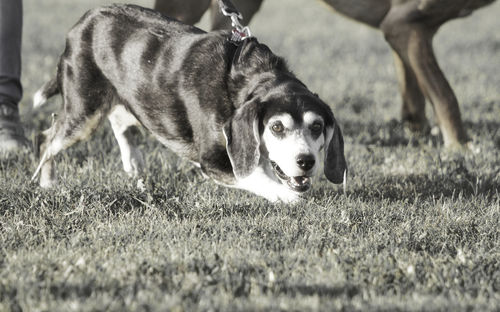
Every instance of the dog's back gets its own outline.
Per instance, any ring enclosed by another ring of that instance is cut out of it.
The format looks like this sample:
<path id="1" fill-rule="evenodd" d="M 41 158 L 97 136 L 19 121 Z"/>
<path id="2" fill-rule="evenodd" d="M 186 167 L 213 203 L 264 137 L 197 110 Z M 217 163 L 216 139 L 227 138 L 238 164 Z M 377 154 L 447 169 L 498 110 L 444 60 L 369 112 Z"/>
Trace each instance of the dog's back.
<path id="1" fill-rule="evenodd" d="M 57 78 L 47 84 L 41 93 L 48 97 L 61 92 L 64 105 L 63 114 L 50 129 L 44 132 L 39 148 L 42 155 L 49 158 L 76 142 L 85 139 L 100 123 L 116 105 L 122 105 L 126 109 L 121 111 L 128 112 L 163 143 L 179 155 L 203 166 L 208 163 L 207 174 L 215 165 L 216 175 L 229 184 L 233 178 L 232 168 L 226 152 L 222 131 L 223 123 L 233 114 L 234 108 L 227 93 L 227 76 L 229 68 L 230 58 L 226 33 L 206 33 L 192 26 L 185 25 L 151 10 L 131 5 L 113 5 L 92 10 L 86 13 L 67 35 L 66 46 L 59 63 Z M 51 142 L 48 152 L 42 141 Z"/>
<path id="2" fill-rule="evenodd" d="M 221 120 L 209 120 L 211 125 L 232 115 L 231 104 L 220 100 L 220 95 L 205 91 L 221 90 L 228 61 L 225 48 L 226 40 L 219 34 L 208 34 L 194 27 L 183 24 L 151 10 L 129 5 L 115 5 L 89 11 L 68 34 L 66 48 L 60 63 L 60 77 L 64 76 L 63 95 L 82 100 L 85 103 L 64 103 L 75 109 L 79 106 L 87 111 L 86 115 L 95 114 L 87 110 L 108 110 L 113 102 L 117 101 L 125 106 L 142 124 L 176 152 L 191 159 L 197 157 L 199 144 L 195 140 L 213 129 L 203 128 L 206 120 L 212 118 Z M 205 88 L 207 84 L 212 84 L 214 88 Z M 213 116 L 214 112 L 224 116 Z"/>

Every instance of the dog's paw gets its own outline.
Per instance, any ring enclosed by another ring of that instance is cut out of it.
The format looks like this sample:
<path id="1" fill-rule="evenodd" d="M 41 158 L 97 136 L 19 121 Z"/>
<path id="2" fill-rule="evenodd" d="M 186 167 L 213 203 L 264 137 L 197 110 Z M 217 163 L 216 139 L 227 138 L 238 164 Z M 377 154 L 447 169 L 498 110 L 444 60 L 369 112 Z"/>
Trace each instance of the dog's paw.
<path id="1" fill-rule="evenodd" d="M 304 199 L 303 198 L 300 193 L 295 192 L 285 187 L 284 187 L 282 191 L 278 194 L 278 200 L 284 203 L 291 204 L 299 202 Z"/>
<path id="2" fill-rule="evenodd" d="M 284 203 L 295 203 L 301 200 L 301 198 L 299 194 L 290 190 L 284 188 L 282 189 L 275 189 L 271 192 L 257 194 L 261 196 L 262 196 L 268 200 L 269 201 L 275 203 L 283 202 Z"/>

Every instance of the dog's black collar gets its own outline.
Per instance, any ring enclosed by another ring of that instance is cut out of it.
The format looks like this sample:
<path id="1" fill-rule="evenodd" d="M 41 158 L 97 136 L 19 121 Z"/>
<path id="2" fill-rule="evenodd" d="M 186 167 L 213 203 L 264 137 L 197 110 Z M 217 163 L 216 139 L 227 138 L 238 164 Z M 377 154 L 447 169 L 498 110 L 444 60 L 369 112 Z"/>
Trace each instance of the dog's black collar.
<path id="1" fill-rule="evenodd" d="M 229 66 L 232 66 L 238 62 L 242 50 L 243 50 L 244 46 L 248 44 L 249 42 L 257 40 L 254 38 L 256 37 L 250 37 L 240 41 L 233 41 L 231 37 L 229 35 L 227 38 L 228 45 L 229 55 L 230 63 L 229 61 Z"/>

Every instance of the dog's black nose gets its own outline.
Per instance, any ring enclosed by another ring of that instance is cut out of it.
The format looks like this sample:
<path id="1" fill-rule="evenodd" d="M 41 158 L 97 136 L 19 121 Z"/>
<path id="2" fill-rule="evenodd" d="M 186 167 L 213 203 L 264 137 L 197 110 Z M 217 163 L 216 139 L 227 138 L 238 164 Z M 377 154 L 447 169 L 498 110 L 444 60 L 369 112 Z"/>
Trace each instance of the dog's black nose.
<path id="1" fill-rule="evenodd" d="M 299 168 L 305 171 L 312 169 L 315 163 L 315 159 L 313 155 L 309 154 L 301 154 L 297 156 L 296 161 Z"/>

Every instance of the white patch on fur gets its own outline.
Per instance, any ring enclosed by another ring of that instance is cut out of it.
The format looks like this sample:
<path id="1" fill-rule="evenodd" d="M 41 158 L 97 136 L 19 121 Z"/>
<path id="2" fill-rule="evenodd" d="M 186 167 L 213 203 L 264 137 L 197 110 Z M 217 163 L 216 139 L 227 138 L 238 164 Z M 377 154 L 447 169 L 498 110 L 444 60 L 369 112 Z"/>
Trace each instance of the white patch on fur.
<path id="1" fill-rule="evenodd" d="M 324 124 L 323 118 L 318 114 L 311 112 L 306 112 L 303 117 L 303 123 L 296 123 L 289 114 L 281 114 L 271 117 L 266 125 L 262 136 L 262 140 L 266 147 L 269 153 L 269 159 L 275 162 L 287 176 L 292 177 L 307 175 L 308 176 L 314 176 L 318 169 L 319 165 L 320 152 L 325 142 L 323 133 L 315 139 L 311 132 L 310 127 L 316 120 Z M 313 168 L 308 172 L 304 172 L 297 164 L 297 156 L 301 154 L 309 154 L 314 156 L 315 164 Z M 285 128 L 283 137 L 279 137 L 273 134 L 271 127 L 277 121 L 281 122 Z"/>
<path id="2" fill-rule="evenodd" d="M 236 188 L 245 190 L 263 197 L 272 202 L 283 201 L 281 202 L 290 203 L 297 202 L 300 198 L 299 193 L 293 191 L 289 188 L 281 183 L 272 178 L 273 173 L 268 170 L 265 170 L 262 166 L 258 166 L 250 175 L 238 181 L 236 185 L 232 186 Z"/>
<path id="3" fill-rule="evenodd" d="M 323 117 L 313 112 L 308 111 L 310 112 L 305 112 L 303 118 L 304 126 L 307 127 L 311 126 L 314 122 L 318 121 L 322 123 L 322 124 L 324 123 L 323 118 Z"/>
<path id="4" fill-rule="evenodd" d="M 280 121 L 286 129 L 293 129 L 295 125 L 295 123 L 291 115 L 287 113 L 281 113 L 283 114 L 276 115 L 271 117 L 268 121 L 268 125 L 270 126 L 274 124 L 275 122 Z"/>
<path id="5" fill-rule="evenodd" d="M 114 106 L 108 116 L 109 119 L 113 119 L 113 124 L 119 128 L 117 128 L 120 132 L 124 132 L 131 126 L 138 126 L 139 124 L 138 120 L 129 112 L 127 110 L 123 105 L 119 104 Z"/>
<path id="6" fill-rule="evenodd" d="M 343 190 L 344 194 L 346 194 L 347 186 L 347 170 L 344 170 L 343 177 Z"/>
<path id="7" fill-rule="evenodd" d="M 46 103 L 47 99 L 44 95 L 41 89 L 37 91 L 36 92 L 33 97 L 33 108 L 37 108 L 41 106 L 45 103 Z"/>
<path id="8" fill-rule="evenodd" d="M 126 109 L 123 105 L 116 105 L 112 110 L 108 116 L 108 120 L 110 121 L 114 134 L 120 149 L 123 167 L 126 173 L 133 177 L 137 177 L 142 171 L 144 167 L 144 162 L 142 154 L 140 150 L 131 144 L 125 134 L 129 127 L 134 126 L 139 124 L 136 118 L 129 112 Z"/>

